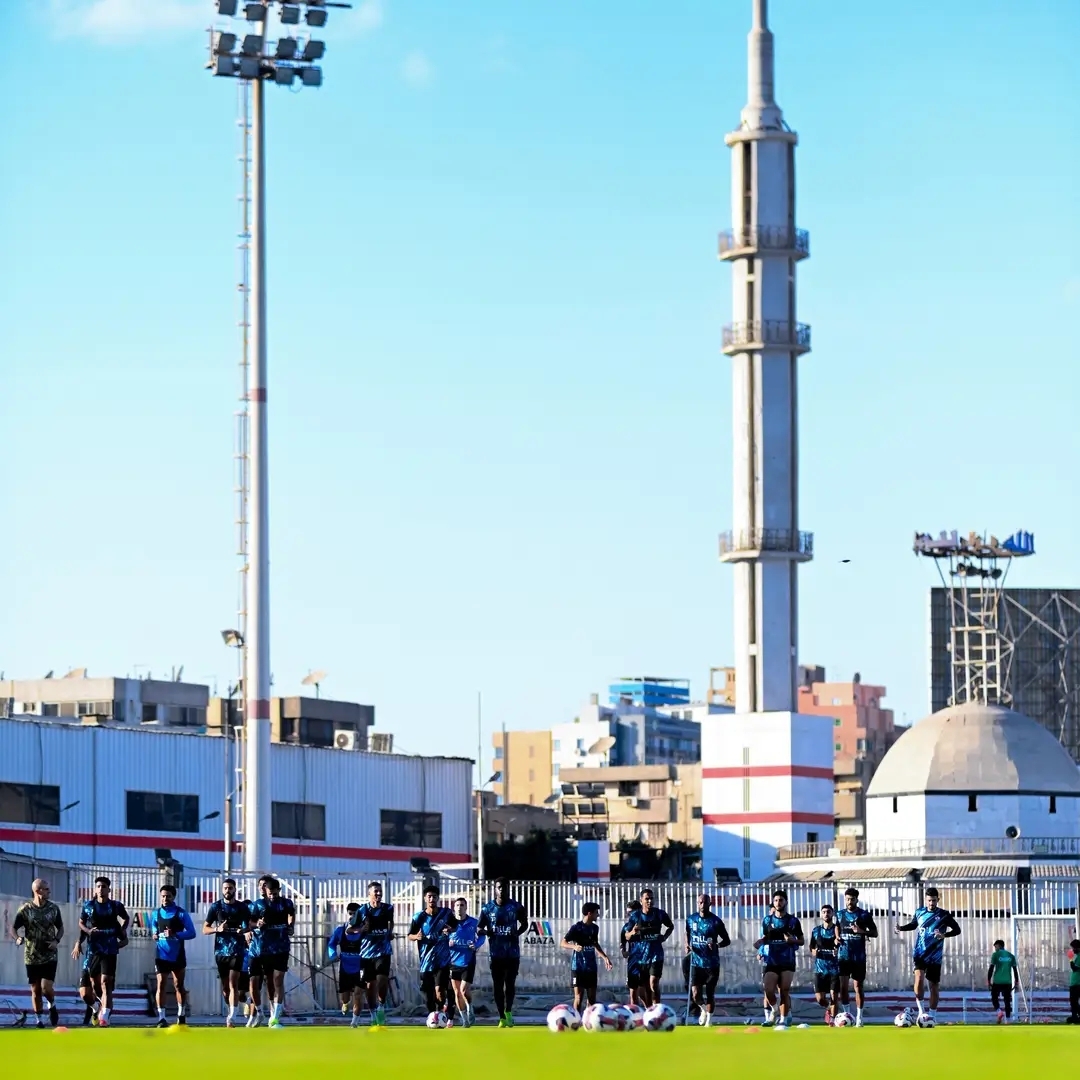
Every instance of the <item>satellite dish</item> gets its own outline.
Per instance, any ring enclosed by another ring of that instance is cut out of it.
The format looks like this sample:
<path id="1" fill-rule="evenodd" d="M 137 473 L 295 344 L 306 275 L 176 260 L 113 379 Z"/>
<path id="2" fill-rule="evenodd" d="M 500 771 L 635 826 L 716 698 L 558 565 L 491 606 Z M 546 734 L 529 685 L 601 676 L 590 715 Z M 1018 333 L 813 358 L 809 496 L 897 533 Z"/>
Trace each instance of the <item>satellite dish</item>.
<path id="1" fill-rule="evenodd" d="M 69 670 L 64 677 L 66 679 L 76 679 L 85 678 L 87 674 L 87 668 L 82 667 Z"/>
<path id="2" fill-rule="evenodd" d="M 603 754 L 610 750 L 616 744 L 616 739 L 610 735 L 601 737 L 589 747 L 587 753 L 590 755 L 599 754 Z"/>
<path id="3" fill-rule="evenodd" d="M 321 682 L 327 677 L 328 672 L 324 670 L 317 670 L 319 671 L 309 672 L 301 681 L 301 686 L 314 686 L 316 691 L 316 698 L 319 698 L 319 689 Z"/>

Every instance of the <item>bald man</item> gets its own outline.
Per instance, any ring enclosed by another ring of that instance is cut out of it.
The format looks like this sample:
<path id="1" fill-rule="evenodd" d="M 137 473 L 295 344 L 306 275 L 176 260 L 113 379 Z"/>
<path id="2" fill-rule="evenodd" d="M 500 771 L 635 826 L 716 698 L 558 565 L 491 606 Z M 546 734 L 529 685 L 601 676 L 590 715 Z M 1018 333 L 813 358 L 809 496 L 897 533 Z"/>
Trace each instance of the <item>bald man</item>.
<path id="1" fill-rule="evenodd" d="M 43 1027 L 43 1006 L 47 1006 L 50 1023 L 55 1027 L 59 1018 L 54 1001 L 54 986 L 58 957 L 58 944 L 64 933 L 61 910 L 50 898 L 50 887 L 47 880 L 39 878 L 32 882 L 32 899 L 19 907 L 12 923 L 11 936 L 20 944 L 25 942 L 25 969 L 31 992 L 32 1006 L 37 1027 Z"/>

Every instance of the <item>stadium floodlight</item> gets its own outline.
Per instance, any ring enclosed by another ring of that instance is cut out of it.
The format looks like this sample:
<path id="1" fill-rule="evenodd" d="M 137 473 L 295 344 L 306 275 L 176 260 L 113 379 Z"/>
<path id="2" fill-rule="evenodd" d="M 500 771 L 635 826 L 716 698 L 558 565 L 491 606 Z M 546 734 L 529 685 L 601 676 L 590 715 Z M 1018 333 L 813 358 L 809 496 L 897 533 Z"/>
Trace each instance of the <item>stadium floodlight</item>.
<path id="1" fill-rule="evenodd" d="M 312 7 L 307 10 L 306 15 L 306 21 L 308 25 L 314 28 L 320 28 L 325 26 L 327 22 L 328 12 L 323 8 Z"/>
<path id="2" fill-rule="evenodd" d="M 283 4 L 280 10 L 280 22 L 284 25 L 298 25 L 300 17 L 300 7 L 295 4 Z"/>
<path id="3" fill-rule="evenodd" d="M 325 54 L 325 42 L 320 40 L 310 40 L 305 43 L 302 59 L 307 62 L 312 62 L 322 59 Z"/>
<path id="4" fill-rule="evenodd" d="M 301 78 L 304 86 L 313 87 L 321 86 L 322 82 L 322 69 L 318 67 L 305 67 L 301 69 Z"/>
<path id="5" fill-rule="evenodd" d="M 291 60 L 296 57 L 297 49 L 297 39 L 285 37 L 278 40 L 276 48 L 276 58 L 280 60 Z"/>
<path id="6" fill-rule="evenodd" d="M 240 58 L 239 65 L 239 74 L 242 78 L 255 79 L 260 75 L 261 69 L 261 65 L 259 57 L 255 56 L 245 56 Z"/>
<path id="7" fill-rule="evenodd" d="M 227 17 L 235 16 L 238 4 L 238 0 L 217 0 L 217 11 L 220 16 Z"/>
<path id="8" fill-rule="evenodd" d="M 265 21 L 267 14 L 266 7 L 258 0 L 254 0 L 245 4 L 244 16 L 247 21 Z"/>
<path id="9" fill-rule="evenodd" d="M 258 34 L 248 34 L 244 36 L 241 48 L 242 53 L 246 56 L 261 56 L 263 51 L 264 39 L 262 35 Z"/>
<path id="10" fill-rule="evenodd" d="M 215 56 L 219 56 L 232 54 L 236 50 L 237 36 L 235 33 L 219 31 L 214 34 L 212 49 Z"/>
<path id="11" fill-rule="evenodd" d="M 234 76 L 238 73 L 239 67 L 237 60 L 230 56 L 224 56 L 218 55 L 214 64 L 214 74 L 217 76 Z"/>
<path id="12" fill-rule="evenodd" d="M 274 76 L 275 82 L 279 85 L 291 86 L 295 78 L 298 73 L 298 69 L 291 67 L 279 67 L 275 67 Z"/>

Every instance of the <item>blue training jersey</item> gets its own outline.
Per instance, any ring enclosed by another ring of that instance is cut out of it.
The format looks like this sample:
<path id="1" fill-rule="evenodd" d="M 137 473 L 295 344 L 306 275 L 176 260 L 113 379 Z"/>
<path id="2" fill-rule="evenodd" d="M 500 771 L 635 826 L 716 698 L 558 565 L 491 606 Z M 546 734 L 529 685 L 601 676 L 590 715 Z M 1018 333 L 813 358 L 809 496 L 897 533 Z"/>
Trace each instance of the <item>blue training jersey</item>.
<path id="1" fill-rule="evenodd" d="M 866 962 L 866 936 L 855 932 L 857 927 L 864 928 L 873 927 L 874 923 L 870 913 L 860 906 L 850 911 L 845 908 L 837 912 L 836 917 L 837 927 L 840 935 L 839 960 L 857 963 Z"/>
<path id="2" fill-rule="evenodd" d="M 225 930 L 215 933 L 214 948 L 215 959 L 221 961 L 231 961 L 242 955 L 246 948 L 244 934 L 250 914 L 249 906 L 246 901 L 236 900 L 231 902 L 220 899 L 213 903 L 207 912 L 205 919 L 206 925 L 224 926 Z"/>
<path id="3" fill-rule="evenodd" d="M 456 925 L 456 921 L 449 909 L 440 907 L 432 915 L 422 910 L 413 917 L 409 932 L 410 936 L 418 933 L 422 935 L 418 943 L 419 968 L 422 974 L 441 970 L 450 966 L 450 954 L 449 933 Z"/>
<path id="4" fill-rule="evenodd" d="M 451 932 L 448 939 L 450 950 L 450 967 L 455 968 L 467 968 L 474 960 L 477 952 L 485 942 L 486 937 L 479 929 L 479 922 L 477 918 L 467 915 L 454 928 Z"/>
<path id="5" fill-rule="evenodd" d="M 786 911 L 782 916 L 771 912 L 763 919 L 761 935 L 765 940 L 758 952 L 765 966 L 780 967 L 794 967 L 797 946 L 784 940 L 785 933 L 797 937 L 803 935 L 799 919 Z"/>
<path id="6" fill-rule="evenodd" d="M 342 924 L 335 928 L 327 944 L 327 952 L 331 961 L 339 961 L 341 973 L 353 975 L 359 974 L 363 966 L 362 948 L 365 934 L 350 924 Z"/>
<path id="7" fill-rule="evenodd" d="M 662 962 L 664 957 L 662 934 L 669 928 L 673 928 L 672 920 L 666 912 L 653 906 L 648 913 L 639 910 L 632 913 L 628 921 L 628 927 L 637 929 L 636 935 L 628 940 L 632 943 L 638 943 L 640 947 L 640 964 L 649 964 Z"/>
<path id="8" fill-rule="evenodd" d="M 838 926 L 835 924 L 831 927 L 820 925 L 814 927 L 811 934 L 810 947 L 816 954 L 814 958 L 814 973 L 821 975 L 839 975 L 839 949 L 840 939 Z"/>
<path id="9" fill-rule="evenodd" d="M 953 921 L 952 915 L 940 907 L 932 910 L 921 906 L 915 913 L 914 918 L 917 924 L 916 934 L 913 950 L 913 957 L 928 963 L 941 963 L 944 951 L 944 939 L 935 936 L 937 931 L 944 931 Z"/>
<path id="10" fill-rule="evenodd" d="M 719 969 L 720 958 L 719 953 L 721 941 L 728 941 L 727 932 L 721 919 L 712 912 L 705 914 L 695 913 L 688 916 L 686 920 L 686 939 L 690 946 L 690 961 L 692 967 L 698 967 L 713 971 Z"/>
<path id="11" fill-rule="evenodd" d="M 519 921 L 524 919 L 526 909 L 517 901 L 509 898 L 501 906 L 492 900 L 485 904 L 481 910 L 479 921 L 480 928 L 488 938 L 491 959 L 512 959 L 520 957 L 520 947 L 518 929 Z"/>
<path id="12" fill-rule="evenodd" d="M 93 931 L 87 938 L 87 953 L 99 955 L 118 955 L 121 923 L 129 918 L 124 905 L 118 901 L 111 899 L 100 902 L 94 898 L 83 903 L 80 918 L 81 923 Z"/>
<path id="13" fill-rule="evenodd" d="M 185 941 L 194 939 L 196 935 L 190 914 L 174 904 L 167 906 L 161 906 L 152 913 L 149 920 L 149 928 L 155 941 L 157 959 L 181 966 L 186 965 Z"/>
<path id="14" fill-rule="evenodd" d="M 599 926 L 595 923 L 590 924 L 580 920 L 572 926 L 565 934 L 564 939 L 568 942 L 582 946 L 581 950 L 571 952 L 571 971 L 575 973 L 597 973 L 597 959 L 596 948 L 599 943 Z"/>
<path id="15" fill-rule="evenodd" d="M 393 923 L 394 910 L 392 905 L 384 902 L 377 905 L 363 903 L 350 919 L 350 927 L 362 929 L 362 942 L 359 955 L 366 961 L 392 955 Z"/>
<path id="16" fill-rule="evenodd" d="M 269 900 L 261 898 L 252 904 L 250 910 L 250 921 L 252 925 L 252 934 L 250 952 L 252 957 L 277 956 L 288 954 L 290 946 L 289 917 L 295 918 L 295 906 L 290 899 L 279 896 Z M 261 928 L 255 925 L 261 919 L 264 924 Z"/>

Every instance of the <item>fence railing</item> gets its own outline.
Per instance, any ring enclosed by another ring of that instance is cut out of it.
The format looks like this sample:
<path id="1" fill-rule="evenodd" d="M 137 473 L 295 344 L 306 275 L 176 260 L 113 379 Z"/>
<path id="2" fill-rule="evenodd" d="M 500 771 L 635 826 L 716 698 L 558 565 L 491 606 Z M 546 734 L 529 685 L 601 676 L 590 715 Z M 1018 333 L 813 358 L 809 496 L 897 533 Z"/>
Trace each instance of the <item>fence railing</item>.
<path id="1" fill-rule="evenodd" d="M 983 856 L 1042 856 L 1080 859 L 1080 838 L 1076 837 L 1007 837 L 973 838 L 868 840 L 854 837 L 839 837 L 832 841 L 789 845 L 778 849 L 777 862 L 837 857 L 866 856 L 886 858 L 919 858 Z"/>

